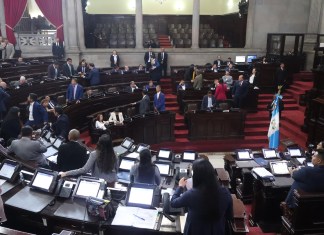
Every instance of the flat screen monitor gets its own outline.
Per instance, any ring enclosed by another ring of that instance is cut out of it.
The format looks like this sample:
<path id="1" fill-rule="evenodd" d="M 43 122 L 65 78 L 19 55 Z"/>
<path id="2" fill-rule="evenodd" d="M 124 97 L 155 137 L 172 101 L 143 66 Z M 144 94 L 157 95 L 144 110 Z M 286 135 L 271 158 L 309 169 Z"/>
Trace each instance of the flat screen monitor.
<path id="1" fill-rule="evenodd" d="M 137 153 L 141 153 L 139 152 L 142 151 L 144 149 L 149 149 L 149 146 L 145 144 L 138 144 L 136 151 Z"/>
<path id="2" fill-rule="evenodd" d="M 0 178 L 10 181 L 14 181 L 18 172 L 20 168 L 20 164 L 14 161 L 7 159 L 6 159 L 1 163 L 0 168 Z"/>
<path id="3" fill-rule="evenodd" d="M 44 137 L 46 140 L 50 141 L 51 133 L 50 131 L 47 131 Z"/>
<path id="4" fill-rule="evenodd" d="M 288 150 L 291 157 L 301 157 L 302 155 L 301 150 L 298 148 L 292 148 L 288 149 Z"/>
<path id="5" fill-rule="evenodd" d="M 156 187 L 155 185 L 143 184 L 130 184 L 129 188 L 128 189 L 126 200 L 126 206 L 133 206 L 145 208 L 152 208 L 153 206 L 153 202 L 154 192 Z"/>
<path id="6" fill-rule="evenodd" d="M 56 172 L 41 168 L 40 168 L 38 169 L 37 169 L 30 183 L 31 188 L 39 190 L 50 193 L 53 193 L 54 190 L 56 185 L 58 174 L 57 172 Z"/>
<path id="7" fill-rule="evenodd" d="M 196 160 L 197 156 L 197 153 L 193 151 L 185 151 L 184 153 L 183 151 L 182 160 L 185 161 L 192 161 Z"/>
<path id="8" fill-rule="evenodd" d="M 122 158 L 120 162 L 119 170 L 120 169 L 126 171 L 130 171 L 131 167 L 134 165 L 135 161 L 130 159 L 126 159 Z"/>
<path id="9" fill-rule="evenodd" d="M 252 60 L 257 59 L 257 55 L 247 55 L 247 61 L 248 63 L 252 63 Z"/>
<path id="10" fill-rule="evenodd" d="M 275 162 L 270 162 L 270 166 L 271 170 L 274 175 L 287 175 L 291 173 L 289 172 L 287 162 L 283 161 L 277 161 Z"/>
<path id="11" fill-rule="evenodd" d="M 95 178 L 87 177 L 81 177 L 83 176 L 79 177 L 73 194 L 73 197 L 82 198 L 93 197 L 102 198 L 103 196 L 104 189 L 105 187 L 104 180 Z"/>
<path id="12" fill-rule="evenodd" d="M 169 176 L 171 166 L 169 165 L 171 164 L 159 162 L 155 162 L 155 164 L 158 168 L 160 173 L 160 175 L 165 176 Z"/>
<path id="13" fill-rule="evenodd" d="M 238 63 L 245 63 L 246 61 L 245 62 L 246 57 L 244 56 L 236 56 L 235 58 L 235 62 Z"/>
<path id="14" fill-rule="evenodd" d="M 167 160 L 171 160 L 172 155 L 171 152 L 172 154 L 171 150 L 167 149 L 160 149 L 157 156 L 159 160 L 160 159 Z"/>
<path id="15" fill-rule="evenodd" d="M 133 144 L 134 141 L 131 139 L 126 137 L 123 141 L 121 145 L 123 147 L 127 149 L 131 149 L 130 148 Z"/>
<path id="16" fill-rule="evenodd" d="M 277 158 L 277 151 L 274 149 L 262 149 L 263 155 L 265 159 L 268 159 Z"/>
<path id="17" fill-rule="evenodd" d="M 251 150 L 249 149 L 238 149 L 240 150 L 236 150 L 236 154 L 237 160 L 249 160 L 253 159 L 253 157 L 251 153 Z"/>
<path id="18" fill-rule="evenodd" d="M 57 138 L 54 143 L 53 145 L 57 150 L 59 148 L 62 143 L 62 140 L 58 138 Z"/>

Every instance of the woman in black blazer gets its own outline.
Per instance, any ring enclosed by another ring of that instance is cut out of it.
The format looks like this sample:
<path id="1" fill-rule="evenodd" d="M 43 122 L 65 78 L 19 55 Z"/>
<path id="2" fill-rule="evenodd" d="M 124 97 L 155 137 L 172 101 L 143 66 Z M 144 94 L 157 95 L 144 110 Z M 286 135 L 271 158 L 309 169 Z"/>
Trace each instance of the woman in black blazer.
<path id="1" fill-rule="evenodd" d="M 113 50 L 111 57 L 110 55 L 110 60 L 111 66 L 112 68 L 119 67 L 120 59 L 119 55 L 117 54 L 116 50 Z"/>
<path id="2" fill-rule="evenodd" d="M 20 113 L 20 109 L 18 107 L 14 106 L 12 107 L 11 107 L 8 113 L 4 119 L 1 126 L 1 136 L 5 141 L 6 145 L 8 142 L 8 140 L 17 138 L 21 131 L 21 127 L 22 125 L 19 117 Z"/>

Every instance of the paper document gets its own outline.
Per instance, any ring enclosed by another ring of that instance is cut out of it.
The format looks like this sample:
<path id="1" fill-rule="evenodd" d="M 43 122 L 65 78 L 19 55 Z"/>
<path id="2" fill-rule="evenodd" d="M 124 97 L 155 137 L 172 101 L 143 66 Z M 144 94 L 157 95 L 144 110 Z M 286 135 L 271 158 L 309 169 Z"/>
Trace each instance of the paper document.
<path id="1" fill-rule="evenodd" d="M 254 167 L 252 171 L 256 174 L 262 178 L 265 178 L 274 177 L 272 173 L 271 173 L 263 167 L 256 167 L 255 169 Z"/>
<path id="2" fill-rule="evenodd" d="M 187 217 L 188 212 L 187 214 L 186 212 L 184 216 L 180 216 L 180 221 L 181 231 L 182 235 L 184 233 L 184 229 Z"/>
<path id="3" fill-rule="evenodd" d="M 301 165 L 303 164 L 306 159 L 307 158 L 301 157 L 303 158 L 296 158 Z"/>
<path id="4" fill-rule="evenodd" d="M 156 222 L 158 214 L 158 211 L 154 209 L 144 209 L 137 207 L 127 207 L 119 206 L 116 212 L 116 214 L 112 222 L 112 225 L 127 226 L 128 226 L 147 229 L 154 229 L 155 227 Z"/>
<path id="5" fill-rule="evenodd" d="M 57 164 L 57 156 L 59 155 L 53 155 L 49 157 L 48 156 L 47 160 L 56 164 Z"/>

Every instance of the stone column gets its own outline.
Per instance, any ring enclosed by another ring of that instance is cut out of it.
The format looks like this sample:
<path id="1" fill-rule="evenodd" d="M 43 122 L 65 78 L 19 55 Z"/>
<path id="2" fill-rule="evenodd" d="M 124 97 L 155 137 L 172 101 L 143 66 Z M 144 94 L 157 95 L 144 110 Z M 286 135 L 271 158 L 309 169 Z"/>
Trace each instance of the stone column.
<path id="1" fill-rule="evenodd" d="M 199 33 L 200 9 L 200 0 L 194 0 L 193 3 L 193 7 L 192 24 L 192 44 L 191 48 L 195 49 L 198 48 L 199 48 Z"/>
<path id="2" fill-rule="evenodd" d="M 84 23 L 83 14 L 82 5 L 81 1 L 77 0 L 76 3 L 76 18 L 78 35 L 77 35 L 79 42 L 79 47 L 81 51 L 84 50 L 85 50 L 85 40 L 84 27 Z"/>
<path id="3" fill-rule="evenodd" d="M 135 24 L 136 36 L 136 48 L 139 49 L 143 48 L 143 17 L 142 4 L 142 0 L 136 0 Z"/>
<path id="4" fill-rule="evenodd" d="M 6 37 L 6 30 L 5 23 L 6 25 L 5 18 L 4 2 L 3 0 L 2 0 L 0 0 L 0 27 L 1 35 L 4 37 Z"/>
<path id="5" fill-rule="evenodd" d="M 246 39 L 245 48 L 253 48 L 253 41 L 254 23 L 255 14 L 256 6 L 255 8 L 256 0 L 249 0 L 248 13 L 247 19 L 246 34 Z"/>

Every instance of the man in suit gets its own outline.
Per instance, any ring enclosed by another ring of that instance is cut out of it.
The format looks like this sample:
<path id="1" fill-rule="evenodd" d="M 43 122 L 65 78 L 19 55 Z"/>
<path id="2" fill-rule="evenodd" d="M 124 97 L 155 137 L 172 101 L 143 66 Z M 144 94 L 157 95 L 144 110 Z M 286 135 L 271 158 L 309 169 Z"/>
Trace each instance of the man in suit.
<path id="1" fill-rule="evenodd" d="M 177 91 L 180 90 L 186 90 L 187 86 L 184 80 L 182 79 L 178 85 L 177 87 Z"/>
<path id="2" fill-rule="evenodd" d="M 249 86 L 248 82 L 244 80 L 244 76 L 243 75 L 239 75 L 239 77 L 234 86 L 232 92 L 232 96 L 234 100 L 234 106 L 237 108 L 243 108 L 244 102 L 247 95 Z"/>
<path id="3" fill-rule="evenodd" d="M 158 60 L 160 64 L 162 72 L 163 72 L 163 76 L 166 77 L 167 75 L 167 67 L 168 57 L 168 53 L 164 51 L 166 50 L 163 48 L 161 48 L 161 52 L 158 53 Z"/>
<path id="4" fill-rule="evenodd" d="M 77 67 L 77 72 L 81 77 L 81 74 L 84 78 L 86 75 L 87 73 L 88 75 L 89 69 L 87 66 L 85 61 L 80 62 L 82 63 Z"/>
<path id="5" fill-rule="evenodd" d="M 72 63 L 72 59 L 71 58 L 67 58 L 67 60 L 65 61 L 67 61 L 63 66 L 62 72 L 63 76 L 65 76 L 69 78 L 71 78 L 75 73 L 74 67 Z"/>
<path id="6" fill-rule="evenodd" d="M 155 89 L 155 84 L 154 86 L 153 80 L 150 80 L 148 84 L 145 86 L 145 90 L 148 91 L 150 90 L 148 89 Z"/>
<path id="7" fill-rule="evenodd" d="M 140 101 L 132 103 L 132 105 L 140 104 L 139 105 L 139 114 L 143 115 L 150 111 L 150 99 L 148 95 L 147 94 L 147 90 L 143 89 L 142 92 L 142 99 Z"/>
<path id="8" fill-rule="evenodd" d="M 280 63 L 280 67 L 277 69 L 275 77 L 275 92 L 278 92 L 279 88 L 277 87 L 282 86 L 280 87 L 284 86 L 287 78 L 288 73 L 286 69 L 285 70 L 285 65 L 282 61 L 282 63 Z"/>
<path id="9" fill-rule="evenodd" d="M 125 91 L 131 93 L 133 93 L 137 88 L 138 90 L 138 88 L 133 80 L 132 82 L 131 80 L 130 85 L 131 86 L 126 87 Z"/>
<path id="10" fill-rule="evenodd" d="M 184 75 L 184 79 L 186 82 L 190 82 L 192 80 L 192 76 L 194 72 L 195 68 L 194 64 L 191 64 L 185 71 Z"/>
<path id="11" fill-rule="evenodd" d="M 27 109 L 28 113 L 28 119 L 25 125 L 27 125 L 31 126 L 36 129 L 41 127 L 42 125 L 47 123 L 48 121 L 48 117 L 47 112 L 44 107 L 37 102 L 37 95 L 33 93 L 30 93 L 27 99 L 29 105 Z"/>
<path id="12" fill-rule="evenodd" d="M 56 38 L 56 40 L 52 45 L 52 52 L 53 56 L 59 59 L 63 58 L 64 56 L 64 46 L 62 41 L 61 43 L 59 38 Z"/>
<path id="13" fill-rule="evenodd" d="M 300 190 L 311 193 L 319 192 L 324 193 L 324 150 L 318 148 L 312 157 L 313 167 L 308 166 L 297 169 L 292 171 L 291 174 L 294 181 L 287 196 L 285 201 L 288 208 L 292 208 L 297 207 L 293 195 L 295 190 Z"/>
<path id="14" fill-rule="evenodd" d="M 144 62 L 146 65 L 146 66 L 148 70 L 151 66 L 151 59 L 154 58 L 155 58 L 155 54 L 152 50 L 152 46 L 151 48 L 150 46 L 147 52 L 145 52 L 144 58 Z"/>
<path id="15" fill-rule="evenodd" d="M 0 45 L 0 49 L 2 52 L 2 59 L 12 59 L 14 55 L 15 51 L 14 45 L 7 40 L 9 39 L 4 38 L 2 43 Z"/>
<path id="16" fill-rule="evenodd" d="M 71 81 L 71 85 L 70 83 L 67 89 L 66 96 L 66 102 L 70 102 L 75 101 L 78 103 L 79 103 L 81 98 L 82 98 L 83 94 L 83 87 L 77 83 L 77 79 L 76 78 L 72 78 Z"/>
<path id="17" fill-rule="evenodd" d="M 99 71 L 95 66 L 93 63 L 89 63 L 89 68 L 90 72 L 89 72 L 87 77 L 86 75 L 86 80 L 90 81 L 90 85 L 92 86 L 99 85 L 100 83 L 100 75 Z"/>
<path id="18" fill-rule="evenodd" d="M 125 65 L 124 67 L 124 71 L 123 69 L 122 74 L 129 74 L 133 72 L 129 69 L 129 66 Z"/>
<path id="19" fill-rule="evenodd" d="M 80 137 L 80 133 L 77 129 L 73 129 L 68 133 L 68 138 L 69 142 L 65 143 L 60 146 L 58 150 L 57 163 L 58 171 L 67 171 L 77 169 L 83 167 L 87 160 L 87 149 L 78 142 Z"/>
<path id="20" fill-rule="evenodd" d="M 13 153 L 19 158 L 25 161 L 36 162 L 38 166 L 45 166 L 49 165 L 47 164 L 45 156 L 43 155 L 47 150 L 46 146 L 44 145 L 40 139 L 36 140 L 32 140 L 33 129 L 29 125 L 25 126 L 21 129 L 21 139 L 13 140 L 11 144 L 8 148 L 8 153 Z"/>
<path id="21" fill-rule="evenodd" d="M 55 108 L 54 113 L 57 118 L 56 122 L 52 124 L 51 128 L 56 136 L 59 137 L 59 136 L 65 138 L 63 139 L 67 139 L 69 131 L 69 119 L 67 115 L 63 113 L 63 108 L 60 106 L 55 106 Z"/>
<path id="22" fill-rule="evenodd" d="M 120 59 L 119 54 L 118 56 L 116 50 L 113 50 L 111 57 L 110 55 L 110 60 L 111 66 L 112 68 L 117 67 L 119 67 L 120 61 Z"/>
<path id="23" fill-rule="evenodd" d="M 6 83 L 2 81 L 0 83 L 0 120 L 3 120 L 4 116 L 5 117 L 7 110 L 6 101 L 7 103 L 7 101 L 10 97 L 10 95 L 5 91 L 6 87 Z"/>
<path id="24" fill-rule="evenodd" d="M 220 65 L 223 65 L 223 61 L 221 60 L 221 56 L 217 56 L 217 58 L 213 63 L 214 65 L 215 63 L 218 68 L 222 66 Z"/>
<path id="25" fill-rule="evenodd" d="M 216 102 L 216 100 L 211 91 L 208 91 L 207 95 L 204 96 L 202 102 L 201 106 L 201 110 L 206 110 L 210 109 L 215 106 Z"/>
<path id="26" fill-rule="evenodd" d="M 49 65 L 48 68 L 48 73 L 47 77 L 51 79 L 55 79 L 54 80 L 58 78 L 60 75 L 59 66 L 58 62 L 54 62 L 54 63 Z"/>
<path id="27" fill-rule="evenodd" d="M 158 85 L 156 87 L 156 94 L 154 96 L 154 111 L 157 112 L 165 111 L 165 96 L 161 91 L 161 87 L 162 86 Z"/>
<path id="28" fill-rule="evenodd" d="M 201 89 L 203 86 L 203 79 L 201 71 L 197 70 L 196 73 L 196 75 L 193 81 L 192 80 L 193 84 L 193 88 L 196 90 L 201 90 Z"/>

